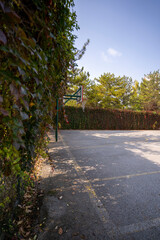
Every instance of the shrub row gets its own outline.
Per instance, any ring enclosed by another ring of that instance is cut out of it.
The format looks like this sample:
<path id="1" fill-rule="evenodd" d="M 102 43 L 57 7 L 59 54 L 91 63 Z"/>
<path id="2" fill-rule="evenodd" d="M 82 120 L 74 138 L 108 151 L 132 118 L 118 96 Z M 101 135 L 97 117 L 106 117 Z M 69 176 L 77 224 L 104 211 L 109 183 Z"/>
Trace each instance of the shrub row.
<path id="1" fill-rule="evenodd" d="M 62 111 L 60 114 L 60 124 L 62 129 L 85 129 L 118 130 L 151 130 L 156 129 L 154 130 L 160 129 L 160 116 L 158 113 L 150 112 L 139 112 L 127 110 L 116 110 L 96 108 L 92 109 L 93 108 L 85 108 L 85 111 L 83 112 L 82 108 L 71 107 L 67 106 L 65 109 L 66 115 L 67 113 L 69 123 L 67 124 L 65 120 Z"/>

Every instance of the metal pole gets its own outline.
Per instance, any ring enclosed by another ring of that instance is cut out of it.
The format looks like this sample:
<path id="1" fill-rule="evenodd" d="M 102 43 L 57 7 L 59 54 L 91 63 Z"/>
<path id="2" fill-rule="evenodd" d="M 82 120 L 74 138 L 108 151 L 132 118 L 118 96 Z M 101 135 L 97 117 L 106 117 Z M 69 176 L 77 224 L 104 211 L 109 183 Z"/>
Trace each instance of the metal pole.
<path id="1" fill-rule="evenodd" d="M 58 108 L 59 110 L 58 102 L 58 98 L 57 100 L 57 104 L 56 102 L 57 107 L 56 120 L 56 126 L 55 137 L 57 143 L 58 140 Z"/>

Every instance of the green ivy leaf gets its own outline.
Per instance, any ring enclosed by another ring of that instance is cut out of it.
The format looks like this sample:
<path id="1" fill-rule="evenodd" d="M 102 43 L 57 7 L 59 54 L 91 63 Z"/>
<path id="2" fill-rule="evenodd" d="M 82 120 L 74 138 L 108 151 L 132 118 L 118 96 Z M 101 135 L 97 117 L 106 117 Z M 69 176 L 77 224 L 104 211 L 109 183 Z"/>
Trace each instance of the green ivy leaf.
<path id="1" fill-rule="evenodd" d="M 6 206 L 2 203 L 0 203 L 0 207 L 3 208 Z"/>
<path id="2" fill-rule="evenodd" d="M 21 23 L 21 18 L 13 11 L 8 7 L 5 7 L 5 13 L 8 15 L 12 22 L 17 23 Z"/>
<path id="3" fill-rule="evenodd" d="M 21 159 L 20 157 L 18 158 L 17 159 L 13 161 L 13 165 L 17 164 Z"/>
<path id="4" fill-rule="evenodd" d="M 29 117 L 25 112 L 20 111 L 20 114 L 22 118 L 22 120 L 26 120 L 30 118 Z"/>
<path id="5" fill-rule="evenodd" d="M 20 146 L 20 144 L 16 141 L 13 142 L 13 146 L 14 146 L 16 150 L 19 150 Z"/>
<path id="6" fill-rule="evenodd" d="M 29 105 L 27 101 L 23 99 L 22 100 L 23 104 L 27 111 L 29 111 Z"/>
<path id="7" fill-rule="evenodd" d="M 4 13 L 5 11 L 5 9 L 4 2 L 0 1 L 0 6 L 3 11 Z"/>
<path id="8" fill-rule="evenodd" d="M 8 71 L 0 70 L 0 75 L 6 78 L 7 79 L 14 80 L 17 82 L 15 83 L 20 83 L 19 78 L 15 77 L 12 72 Z"/>
<path id="9" fill-rule="evenodd" d="M 12 96 L 14 96 L 17 101 L 20 97 L 20 94 L 18 89 L 14 84 L 13 82 L 12 82 L 9 87 L 10 87 L 10 89 Z"/>
<path id="10" fill-rule="evenodd" d="M 24 96 L 28 95 L 27 94 L 27 92 L 25 88 L 21 86 L 20 91 L 21 91 L 21 95 Z"/>
<path id="11" fill-rule="evenodd" d="M 14 104 L 13 107 L 13 109 L 15 109 L 19 111 L 20 109 L 20 107 L 16 104 Z"/>
<path id="12" fill-rule="evenodd" d="M 1 50 L 8 53 L 10 52 L 8 47 L 6 46 L 0 46 L 0 50 Z"/>
<path id="13" fill-rule="evenodd" d="M 25 75 L 25 71 L 18 66 L 18 70 L 20 74 L 20 75 L 24 76 Z"/>
<path id="14" fill-rule="evenodd" d="M 50 33 L 50 37 L 54 39 L 55 39 L 55 37 L 51 31 Z"/>
<path id="15" fill-rule="evenodd" d="M 9 112 L 6 110 L 0 107 L 0 113 L 1 111 L 2 115 L 7 116 L 9 116 Z"/>
<path id="16" fill-rule="evenodd" d="M 2 30 L 0 30 L 0 42 L 5 45 L 7 44 L 7 40 L 6 36 Z"/>
<path id="17" fill-rule="evenodd" d="M 3 98 L 0 94 L 0 103 L 2 103 L 3 102 Z"/>

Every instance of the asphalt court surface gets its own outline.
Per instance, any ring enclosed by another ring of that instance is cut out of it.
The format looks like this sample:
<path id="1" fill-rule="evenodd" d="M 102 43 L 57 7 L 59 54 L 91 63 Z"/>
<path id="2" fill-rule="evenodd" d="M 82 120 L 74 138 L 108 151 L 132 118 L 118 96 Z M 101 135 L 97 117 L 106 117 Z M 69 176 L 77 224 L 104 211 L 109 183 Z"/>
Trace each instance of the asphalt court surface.
<path id="1" fill-rule="evenodd" d="M 109 234 L 108 235 L 113 239 L 120 239 L 120 236 L 126 236 L 126 239 L 160 239 L 160 131 L 90 131 L 85 130 L 81 131 L 77 130 L 61 130 L 60 133 L 64 148 L 69 152 L 70 157 L 74 159 L 75 167 L 82 177 L 87 181 L 86 188 L 91 189 L 91 198 L 103 205 L 100 212 L 97 206 L 97 210 L 103 223 L 103 216 L 106 217 L 106 228 Z M 110 229 L 107 229 L 107 225 L 110 225 Z M 117 232 L 117 236 L 116 233 L 112 234 L 112 232 Z M 93 204 L 96 209 L 96 204 Z"/>

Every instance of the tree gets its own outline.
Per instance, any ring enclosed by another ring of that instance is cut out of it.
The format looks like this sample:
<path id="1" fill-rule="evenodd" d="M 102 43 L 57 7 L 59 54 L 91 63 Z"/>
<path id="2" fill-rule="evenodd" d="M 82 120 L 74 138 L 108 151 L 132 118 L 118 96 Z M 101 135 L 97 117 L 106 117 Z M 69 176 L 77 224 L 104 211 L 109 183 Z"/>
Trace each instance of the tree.
<path id="1" fill-rule="evenodd" d="M 110 73 L 106 73 L 102 75 L 99 79 L 91 80 L 90 77 L 89 73 L 84 71 L 82 70 L 78 70 L 75 76 L 71 78 L 68 84 L 68 88 L 67 93 L 69 94 L 73 94 L 82 84 L 84 88 L 84 98 L 86 98 L 87 102 L 86 101 L 86 106 L 94 107 L 117 108 L 128 108 L 130 99 L 132 84 L 132 79 L 125 76 L 121 77 L 115 77 L 115 75 Z M 75 101 L 71 101 L 67 104 L 71 106 L 73 106 L 77 105 Z"/>
<path id="2" fill-rule="evenodd" d="M 87 93 L 87 97 L 86 95 L 87 101 L 86 106 L 93 107 L 99 107 L 103 96 L 102 95 L 100 88 L 101 86 L 95 81 L 97 80 L 93 80 L 91 83 L 89 91 Z"/>
<path id="3" fill-rule="evenodd" d="M 115 75 L 110 73 L 105 73 L 98 79 L 95 80 L 99 83 L 97 85 L 97 89 L 99 93 L 100 98 L 99 105 L 100 107 L 113 108 L 126 108 L 128 107 L 130 94 L 132 79 L 125 76 L 121 77 L 115 77 Z"/>
<path id="4" fill-rule="evenodd" d="M 140 89 L 139 82 L 135 80 L 134 83 L 133 87 L 132 85 L 131 93 L 129 101 L 129 105 L 131 109 L 136 110 L 141 110 L 142 108 L 140 100 L 140 95 L 139 97 L 140 91 Z"/>
<path id="5" fill-rule="evenodd" d="M 140 87 L 140 99 L 142 107 L 145 110 L 152 110 L 150 111 L 159 110 L 160 108 L 160 75 L 159 70 L 157 71 L 152 72 L 154 73 L 150 73 L 144 76 L 144 77 L 142 80 Z"/>

